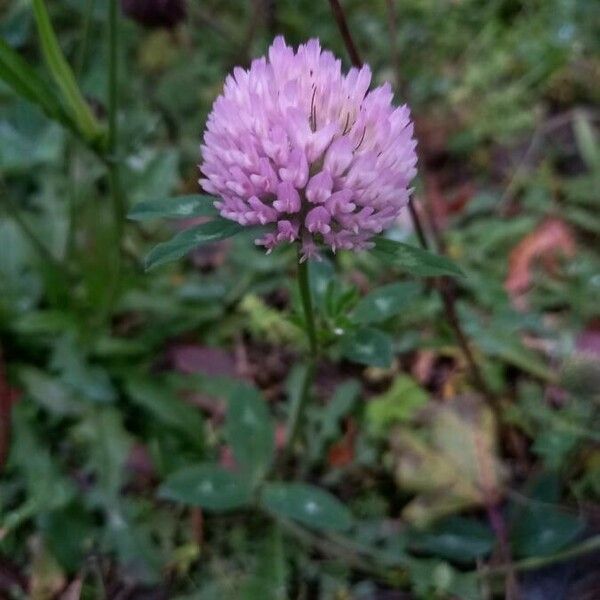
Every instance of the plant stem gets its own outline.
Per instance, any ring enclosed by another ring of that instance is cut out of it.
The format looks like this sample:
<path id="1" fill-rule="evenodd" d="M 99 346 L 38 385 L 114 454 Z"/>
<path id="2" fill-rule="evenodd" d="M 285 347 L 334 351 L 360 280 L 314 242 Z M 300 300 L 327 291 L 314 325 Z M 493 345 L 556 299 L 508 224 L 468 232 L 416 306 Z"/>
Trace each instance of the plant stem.
<path id="1" fill-rule="evenodd" d="M 362 61 L 359 54 L 350 32 L 344 12 L 338 0 L 329 0 L 333 15 L 335 19 L 353 65 L 358 68 L 362 67 Z"/>
<path id="2" fill-rule="evenodd" d="M 438 278 L 434 286 L 440 295 L 444 306 L 447 318 L 465 357 L 469 366 L 472 380 L 475 385 L 486 398 L 494 410 L 498 415 L 498 404 L 486 383 L 469 345 L 468 339 L 462 328 L 456 311 L 454 294 L 447 278 Z M 351 34 L 342 8 L 338 0 L 330 0 L 331 8 L 352 63 L 355 67 L 360 68 L 363 64 Z M 429 246 L 420 217 L 414 206 L 412 199 L 409 199 L 408 206 L 413 226 L 420 244 L 424 249 L 428 250 Z M 440 248 L 439 252 L 443 254 L 443 248 Z M 434 222 L 432 229 L 436 226 Z"/>
<path id="3" fill-rule="evenodd" d="M 309 354 L 308 363 L 305 370 L 298 399 L 290 409 L 286 437 L 286 456 L 291 453 L 300 431 L 305 410 L 308 403 L 317 363 L 319 350 L 310 286 L 308 260 L 300 263 L 300 253 L 298 253 L 298 283 L 304 315 L 305 327 L 309 344 Z"/>
<path id="4" fill-rule="evenodd" d="M 121 249 L 126 211 L 124 197 L 120 181 L 118 147 L 118 63 L 119 39 L 118 0 L 109 0 L 108 15 L 108 41 L 109 49 L 108 72 L 108 131 L 107 152 L 105 158 L 105 162 L 107 166 L 112 205 L 114 242 L 114 267 L 112 278 L 107 287 L 108 293 L 104 310 L 104 317 L 109 315 L 115 300 L 121 275 L 122 260 Z"/>
<path id="5" fill-rule="evenodd" d="M 394 574 L 398 575 L 398 570 L 410 568 L 411 560 L 408 556 L 404 558 L 396 557 L 376 548 L 358 544 L 353 540 L 339 534 L 333 535 L 329 534 L 317 535 L 294 523 L 290 520 L 274 517 L 288 533 L 294 536 L 307 546 L 311 546 L 326 555 L 339 558 L 344 560 L 355 569 L 371 573 L 387 580 Z M 536 570 L 600 550 L 600 535 L 596 535 L 584 541 L 580 544 L 548 556 L 532 557 L 498 567 L 486 567 L 471 573 L 479 579 L 505 576 L 508 571 L 519 572 L 524 572 Z M 378 566 L 380 562 L 385 562 L 385 567 Z"/>
<path id="6" fill-rule="evenodd" d="M 118 4 L 117 0 L 110 0 L 109 9 L 109 48 L 108 107 L 108 138 L 109 172 L 112 194 L 116 236 L 120 243 L 122 234 L 125 215 L 125 207 L 123 195 L 120 185 L 119 169 L 117 148 L 118 140 L 118 62 L 119 41 Z"/>
<path id="7" fill-rule="evenodd" d="M 82 73 L 85 61 L 87 55 L 90 27 L 92 20 L 92 15 L 95 4 L 95 0 L 87 0 L 82 21 L 82 30 L 81 39 L 78 51 L 78 55 L 76 63 L 75 73 L 78 78 Z"/>
<path id="8" fill-rule="evenodd" d="M 305 409 L 308 403 L 313 380 L 316 369 L 316 360 L 313 356 L 306 367 L 303 375 L 300 393 L 295 403 L 291 406 L 286 433 L 286 443 L 285 458 L 289 457 L 292 451 L 300 431 Z"/>
<path id="9" fill-rule="evenodd" d="M 298 283 L 304 314 L 306 330 L 310 348 L 311 355 L 314 356 L 318 353 L 318 346 L 312 301 L 310 286 L 308 261 L 298 263 Z"/>
<path id="10" fill-rule="evenodd" d="M 519 572 L 525 572 L 539 569 L 584 555 L 600 550 L 600 534 L 583 541 L 581 544 L 548 556 L 532 557 L 515 562 L 510 565 L 504 565 L 499 567 L 485 568 L 478 572 L 478 577 L 484 578 L 490 576 L 504 576 L 509 569 Z"/>

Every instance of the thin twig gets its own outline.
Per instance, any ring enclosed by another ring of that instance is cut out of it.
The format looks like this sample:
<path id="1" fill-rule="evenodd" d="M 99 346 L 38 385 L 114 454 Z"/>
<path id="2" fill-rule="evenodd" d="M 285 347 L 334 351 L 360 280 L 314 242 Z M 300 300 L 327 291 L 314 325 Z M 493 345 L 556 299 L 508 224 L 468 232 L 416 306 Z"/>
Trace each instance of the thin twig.
<path id="1" fill-rule="evenodd" d="M 331 8 L 350 58 L 353 65 L 358 68 L 362 67 L 363 64 L 347 24 L 347 21 L 343 10 L 338 0 L 329 0 Z"/>
<path id="2" fill-rule="evenodd" d="M 519 572 L 524 572 L 536 570 L 588 554 L 595 552 L 600 551 L 600 535 L 596 535 L 584 541 L 578 545 L 549 556 L 533 557 L 518 561 L 509 565 L 504 565 L 497 567 L 484 568 L 478 572 L 477 576 L 481 578 L 504 576 L 509 569 Z"/>

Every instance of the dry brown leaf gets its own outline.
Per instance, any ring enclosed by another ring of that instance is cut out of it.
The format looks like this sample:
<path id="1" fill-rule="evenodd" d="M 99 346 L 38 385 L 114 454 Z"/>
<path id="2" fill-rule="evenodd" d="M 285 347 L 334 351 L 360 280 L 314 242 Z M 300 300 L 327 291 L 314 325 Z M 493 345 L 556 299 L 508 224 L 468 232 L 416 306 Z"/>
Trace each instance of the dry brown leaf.
<path id="1" fill-rule="evenodd" d="M 533 231 L 523 238 L 511 252 L 509 259 L 509 266 L 508 275 L 505 282 L 505 288 L 517 307 L 521 308 L 526 305 L 522 296 L 530 286 L 532 281 L 534 263 L 538 260 L 542 260 L 546 268 L 552 271 L 556 270 L 556 259 L 560 256 L 573 257 L 576 251 L 575 239 L 567 224 L 556 218 L 549 218 L 543 222 Z"/>

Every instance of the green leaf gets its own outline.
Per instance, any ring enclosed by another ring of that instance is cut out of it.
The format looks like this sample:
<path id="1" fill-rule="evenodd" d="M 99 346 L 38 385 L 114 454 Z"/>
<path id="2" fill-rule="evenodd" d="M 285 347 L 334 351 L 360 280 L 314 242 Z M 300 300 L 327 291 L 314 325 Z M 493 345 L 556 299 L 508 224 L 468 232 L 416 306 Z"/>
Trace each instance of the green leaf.
<path id="1" fill-rule="evenodd" d="M 596 141 L 594 128 L 588 115 L 582 111 L 577 111 L 574 121 L 574 129 L 577 146 L 581 156 L 590 170 L 593 171 L 600 168 L 600 146 Z"/>
<path id="2" fill-rule="evenodd" d="M 48 117 L 73 129 L 77 129 L 66 113 L 54 91 L 37 73 L 28 63 L 0 37 L 0 78 L 16 92 L 19 96 L 40 107 Z"/>
<path id="3" fill-rule="evenodd" d="M 241 596 L 242 600 L 284 600 L 288 598 L 287 589 L 287 575 L 286 554 L 280 527 L 275 523 L 267 533 L 256 554 L 256 565 L 247 582 L 242 587 Z"/>
<path id="4" fill-rule="evenodd" d="M 229 220 L 218 218 L 214 220 L 186 230 L 179 233 L 170 240 L 154 247 L 145 258 L 145 269 L 149 270 L 164 264 L 180 259 L 200 244 L 209 242 L 213 242 L 228 238 L 238 233 L 243 229 L 241 225 Z"/>
<path id="5" fill-rule="evenodd" d="M 393 359 L 392 340 L 387 334 L 375 329 L 363 328 L 349 333 L 345 335 L 342 341 L 341 351 L 344 357 L 351 361 L 370 366 L 385 368 L 389 367 Z"/>
<path id="6" fill-rule="evenodd" d="M 125 465 L 134 440 L 124 426 L 122 414 L 117 410 L 110 407 L 101 407 L 89 412 L 85 419 L 80 422 L 76 429 L 76 438 L 86 445 L 82 455 L 87 458 L 87 467 L 95 476 L 95 485 L 94 500 L 104 507 L 115 506 L 119 501 L 121 490 L 127 476 Z"/>
<path id="7" fill-rule="evenodd" d="M 532 505 L 520 513 L 518 517 L 513 523 L 511 529 L 511 542 L 515 555 L 522 557 L 541 556 L 554 554 L 562 549 L 575 539 L 584 530 L 584 522 L 579 516 L 565 512 L 549 504 L 533 501 Z"/>
<path id="8" fill-rule="evenodd" d="M 417 299 L 421 293 L 422 288 L 419 284 L 412 282 L 402 282 L 383 286 L 371 292 L 358 303 L 353 312 L 352 317 L 355 322 L 362 324 L 369 324 L 382 322 L 397 314 L 401 313 L 405 308 L 407 304 Z"/>
<path id="9" fill-rule="evenodd" d="M 60 47 L 46 8 L 44 0 L 33 0 L 33 8 L 43 55 L 49 69 L 63 97 L 65 103 L 84 138 L 94 143 L 101 137 L 103 130 L 80 91 L 73 73 Z"/>
<path id="10" fill-rule="evenodd" d="M 271 513 L 278 517 L 292 519 L 315 529 L 341 531 L 349 529 L 352 524 L 352 516 L 348 508 L 328 492 L 310 485 L 299 483 L 272 483 L 266 485 L 261 496 L 261 504 Z"/>
<path id="11" fill-rule="evenodd" d="M 228 511 L 245 506 L 251 501 L 251 490 L 243 479 L 238 476 L 215 465 L 204 464 L 185 468 L 170 476 L 160 488 L 159 493 L 161 497 L 180 502 L 187 505 L 198 506 L 211 511 L 220 512 Z"/>
<path id="12" fill-rule="evenodd" d="M 136 221 L 142 221 L 161 218 L 174 219 L 180 219 L 197 217 L 202 216 L 217 216 L 218 212 L 213 203 L 215 199 L 213 197 L 205 195 L 185 195 L 175 197 L 146 201 L 136 204 L 128 215 L 128 219 Z"/>
<path id="13" fill-rule="evenodd" d="M 58 378 L 52 377 L 41 370 L 31 367 L 25 367 L 19 371 L 19 377 L 27 392 L 37 403 L 50 413 L 57 416 L 71 416 L 80 414 L 85 407 L 74 395 L 70 389 Z"/>
<path id="14" fill-rule="evenodd" d="M 374 252 L 382 258 L 391 262 L 399 268 L 415 276 L 424 277 L 447 276 L 463 276 L 461 269 L 452 261 L 446 257 L 438 255 L 423 249 L 400 242 L 381 237 L 376 237 Z"/>
<path id="15" fill-rule="evenodd" d="M 556 504 L 560 499 L 560 491 L 561 483 L 557 474 L 553 472 L 542 472 L 533 476 L 528 482 L 526 488 L 523 492 L 523 501 L 512 505 L 510 513 L 511 517 L 510 536 L 512 546 L 515 554 L 520 557 L 525 557 L 552 554 L 559 551 L 575 539 L 582 531 L 585 525 L 583 519 L 577 515 L 561 510 Z"/>
<path id="16" fill-rule="evenodd" d="M 226 426 L 226 435 L 240 469 L 251 483 L 255 483 L 265 475 L 273 459 L 275 442 L 274 437 L 274 428 L 267 405 L 261 394 L 254 388 L 246 386 L 240 386 L 230 395 Z"/>
<path id="17" fill-rule="evenodd" d="M 149 379 L 135 378 L 127 382 L 127 392 L 132 401 L 138 406 L 148 411 L 153 417 L 164 425 L 182 434 L 196 447 L 202 448 L 204 440 L 203 418 L 199 410 L 178 398 L 172 389 Z"/>
<path id="18" fill-rule="evenodd" d="M 370 430 L 375 434 L 379 435 L 383 433 L 391 426 L 400 422 L 407 422 L 413 417 L 417 410 L 426 405 L 429 395 L 417 382 L 407 375 L 399 375 L 394 381 L 390 389 L 384 393 L 370 400 L 366 409 L 366 418 Z"/>
<path id="19" fill-rule="evenodd" d="M 461 562 L 470 562 L 488 555 L 492 551 L 495 541 L 494 534 L 487 526 L 473 518 L 453 517 L 435 525 L 432 529 L 425 531 L 415 531 L 410 534 L 409 545 L 416 551 L 430 553 L 446 559 Z"/>

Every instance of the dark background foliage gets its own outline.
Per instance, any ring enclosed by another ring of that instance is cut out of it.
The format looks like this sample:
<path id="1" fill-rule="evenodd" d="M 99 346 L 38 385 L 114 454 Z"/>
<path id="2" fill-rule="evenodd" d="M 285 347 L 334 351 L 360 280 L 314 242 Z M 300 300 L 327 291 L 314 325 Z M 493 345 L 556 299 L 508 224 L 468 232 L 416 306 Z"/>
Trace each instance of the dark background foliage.
<path id="1" fill-rule="evenodd" d="M 478 386 L 431 279 L 415 280 L 374 254 L 340 255 L 315 264 L 311 274 L 321 335 L 329 348 L 316 370 L 315 401 L 306 416 L 309 442 L 288 466 L 294 478 L 328 489 L 353 513 L 356 524 L 350 536 L 341 539 L 244 510 L 220 515 L 176 503 L 157 489 L 179 469 L 205 461 L 239 471 L 239 436 L 224 424 L 228 402 L 242 382 L 261 390 L 275 428 L 275 460 L 281 462 L 285 418 L 297 392 L 305 348 L 291 251 L 265 256 L 246 234 L 196 250 L 180 262 L 144 273 L 143 258 L 150 248 L 189 223 L 116 223 L 108 172 L 118 163 L 126 210 L 141 201 L 197 192 L 199 145 L 206 117 L 228 71 L 262 54 L 278 32 L 294 45 L 314 36 L 350 64 L 328 2 L 311 0 L 123 0 L 116 114 L 109 103 L 108 1 L 63 0 L 46 3 L 60 44 L 93 117 L 103 131 L 112 113 L 117 117 L 116 155 L 84 116 L 73 124 L 47 93 L 44 112 L 0 82 L 0 597 L 33 598 L 487 598 L 519 590 L 523 598 L 597 598 L 600 586 L 595 568 L 598 546 L 600 363 L 600 145 L 597 138 L 600 69 L 598 5 L 585 0 L 346 0 L 343 4 L 357 49 L 374 70 L 374 82 L 392 81 L 398 102 L 409 102 L 415 119 L 420 159 L 414 199 L 429 237 L 466 274 L 453 285 L 456 311 L 486 386 Z M 0 0 L 0 34 L 50 90 L 54 84 L 29 1 Z M 392 235 L 416 245 L 409 215 Z M 298 516 L 298 496 L 270 502 Z"/>

